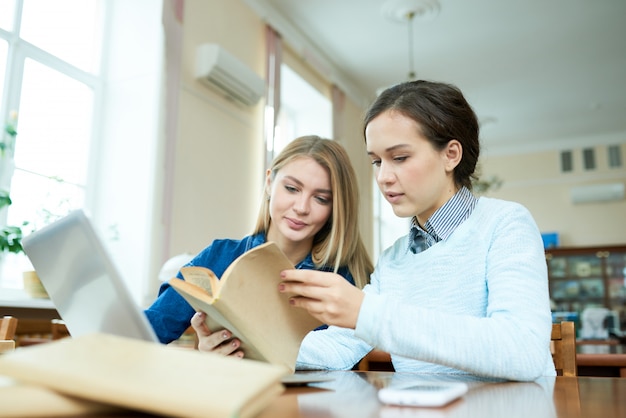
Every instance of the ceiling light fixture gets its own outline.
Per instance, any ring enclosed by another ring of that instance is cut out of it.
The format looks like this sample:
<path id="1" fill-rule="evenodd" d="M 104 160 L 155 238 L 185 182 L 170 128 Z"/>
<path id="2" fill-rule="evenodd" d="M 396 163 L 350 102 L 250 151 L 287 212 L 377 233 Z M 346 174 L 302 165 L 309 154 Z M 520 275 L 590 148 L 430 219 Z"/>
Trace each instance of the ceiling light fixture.
<path id="1" fill-rule="evenodd" d="M 382 14 L 386 17 L 394 21 L 408 24 L 408 56 L 409 64 L 408 81 L 416 79 L 415 64 L 414 66 L 413 26 L 415 19 L 426 21 L 431 21 L 436 17 L 440 9 L 439 0 L 387 0 L 382 7 Z"/>
<path id="2" fill-rule="evenodd" d="M 415 12 L 411 12 L 407 15 L 408 25 L 408 49 L 409 65 L 408 80 L 415 80 L 416 76 L 414 65 L 413 49 L 413 20 L 415 16 Z"/>

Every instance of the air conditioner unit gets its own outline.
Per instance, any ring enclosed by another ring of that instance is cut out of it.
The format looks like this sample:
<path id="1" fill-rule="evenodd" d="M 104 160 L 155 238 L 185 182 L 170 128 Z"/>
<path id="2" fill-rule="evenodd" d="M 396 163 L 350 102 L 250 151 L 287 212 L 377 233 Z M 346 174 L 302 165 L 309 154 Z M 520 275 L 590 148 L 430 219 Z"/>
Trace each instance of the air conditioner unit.
<path id="1" fill-rule="evenodd" d="M 265 89 L 265 84 L 264 80 L 242 62 L 219 45 L 215 44 L 203 44 L 197 47 L 196 56 L 196 77 L 202 82 L 210 87 L 215 88 L 229 97 L 249 106 L 256 104 L 260 98 L 264 95 Z"/>
<path id="2" fill-rule="evenodd" d="M 624 199 L 625 193 L 625 187 L 624 183 L 611 183 L 607 184 L 598 184 L 574 187 L 570 189 L 571 202 L 575 204 L 584 203 L 592 203 L 601 202 L 616 201 Z"/>

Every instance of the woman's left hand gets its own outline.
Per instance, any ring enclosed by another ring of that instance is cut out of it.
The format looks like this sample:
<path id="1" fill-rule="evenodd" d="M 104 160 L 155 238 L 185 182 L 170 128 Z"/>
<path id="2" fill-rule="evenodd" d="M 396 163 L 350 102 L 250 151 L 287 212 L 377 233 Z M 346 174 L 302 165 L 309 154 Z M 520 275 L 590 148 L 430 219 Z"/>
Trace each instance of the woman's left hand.
<path id="1" fill-rule="evenodd" d="M 289 300 L 293 306 L 306 309 L 311 315 L 326 324 L 355 329 L 360 309 L 364 296 L 362 291 L 348 282 L 341 275 L 313 270 L 293 270 L 284 270 L 281 274 L 282 282 L 278 285 L 281 293 L 294 294 Z"/>

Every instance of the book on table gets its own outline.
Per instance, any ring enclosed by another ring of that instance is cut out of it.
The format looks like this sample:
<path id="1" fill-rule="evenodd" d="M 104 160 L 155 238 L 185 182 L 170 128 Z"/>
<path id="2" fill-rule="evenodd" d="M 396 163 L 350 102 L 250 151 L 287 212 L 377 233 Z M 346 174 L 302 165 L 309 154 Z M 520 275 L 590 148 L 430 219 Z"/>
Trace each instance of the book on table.
<path id="1" fill-rule="evenodd" d="M 57 416 L 103 412 L 115 408 L 140 411 L 165 416 L 224 418 L 237 417 L 250 418 L 255 416 L 284 391 L 281 379 L 287 373 L 284 367 L 253 361 L 243 360 L 109 334 L 97 333 L 57 340 L 49 343 L 20 348 L 0 356 L 0 378 L 13 380 L 0 382 L 0 416 Z"/>
<path id="2" fill-rule="evenodd" d="M 284 366 L 290 371 L 294 371 L 298 352 L 305 335 L 323 324 L 303 309 L 295 308 L 289 304 L 289 295 L 278 292 L 278 285 L 281 281 L 280 271 L 295 268 L 274 242 L 268 242 L 247 251 L 230 264 L 219 280 L 210 269 L 194 266 L 180 268 L 184 279 L 174 278 L 169 280 L 170 285 L 195 309 L 207 313 L 206 324 L 212 332 L 227 328 L 242 343 L 241 347 L 246 358 Z"/>

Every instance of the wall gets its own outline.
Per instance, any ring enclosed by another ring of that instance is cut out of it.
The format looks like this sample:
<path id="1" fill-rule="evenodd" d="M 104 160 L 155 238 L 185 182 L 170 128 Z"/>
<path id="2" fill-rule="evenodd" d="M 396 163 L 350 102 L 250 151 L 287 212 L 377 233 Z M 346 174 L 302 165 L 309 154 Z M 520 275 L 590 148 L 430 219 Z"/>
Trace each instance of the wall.
<path id="1" fill-rule="evenodd" d="M 264 49 L 263 24 L 250 10 L 239 1 L 224 2 L 220 0 L 207 1 L 191 0 L 185 2 L 184 14 L 182 64 L 178 133 L 174 171 L 174 186 L 171 229 L 170 253 L 190 252 L 196 253 L 216 238 L 241 237 L 250 232 L 254 224 L 263 172 L 262 100 L 256 106 L 248 107 L 232 102 L 197 81 L 194 74 L 195 51 L 197 46 L 204 43 L 217 43 L 241 60 L 258 74 L 264 78 Z"/>
<path id="2" fill-rule="evenodd" d="M 572 148 L 574 156 L 574 171 L 567 173 L 560 173 L 560 150 L 555 150 L 505 156 L 481 157 L 484 178 L 495 174 L 503 180 L 503 186 L 497 191 L 488 193 L 489 196 L 518 201 L 530 210 L 542 232 L 559 232 L 560 246 L 584 246 L 622 244 L 626 244 L 626 200 L 612 202 L 573 204 L 570 199 L 570 188 L 577 186 L 620 182 L 626 184 L 626 133 L 621 141 L 622 161 L 622 168 L 609 168 L 607 162 L 607 146 L 589 144 L 584 147 L 594 147 L 596 155 L 597 169 L 588 171 L 582 169 L 582 148 Z"/>

